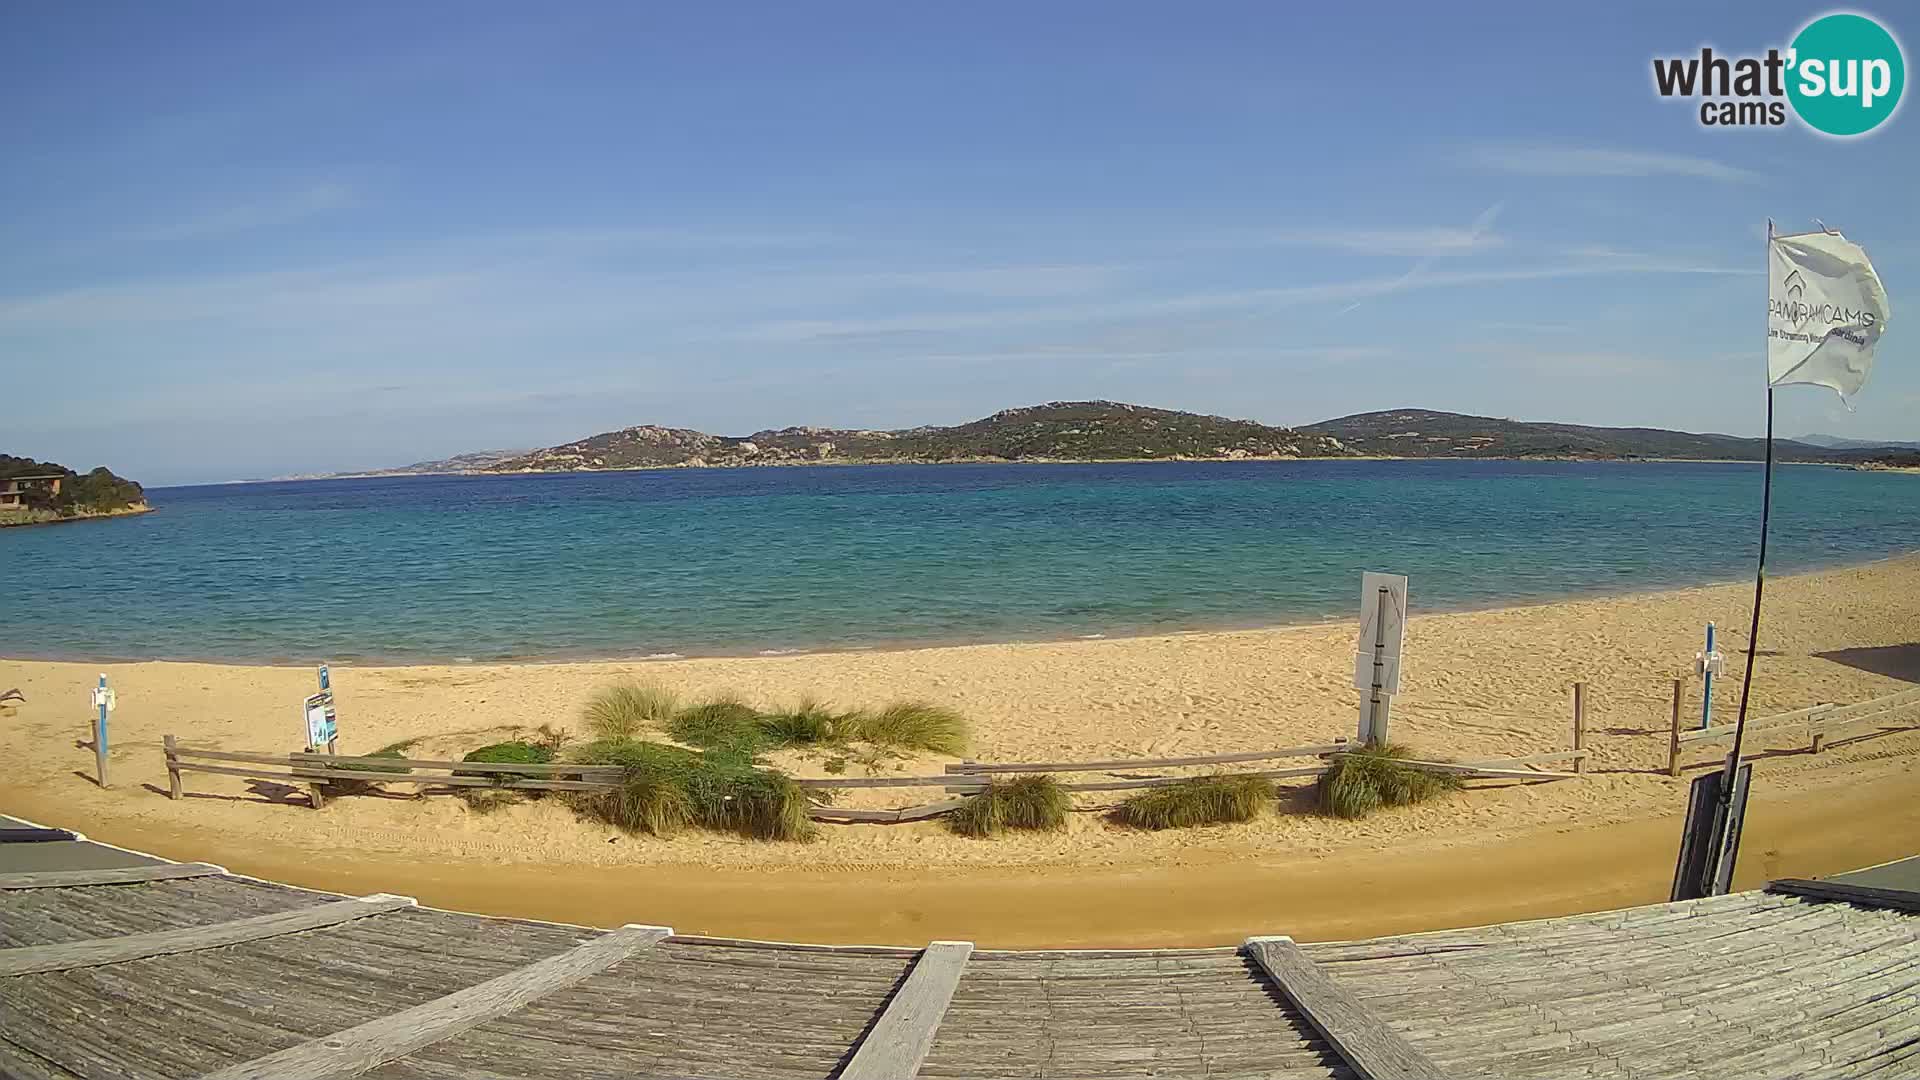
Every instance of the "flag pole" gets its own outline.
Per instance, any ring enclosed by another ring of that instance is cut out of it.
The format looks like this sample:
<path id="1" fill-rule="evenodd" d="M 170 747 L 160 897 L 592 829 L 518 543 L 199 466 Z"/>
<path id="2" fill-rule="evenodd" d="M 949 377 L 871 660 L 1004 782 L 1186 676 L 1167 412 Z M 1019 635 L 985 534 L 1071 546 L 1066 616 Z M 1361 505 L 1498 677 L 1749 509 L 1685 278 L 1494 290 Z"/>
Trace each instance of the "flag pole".
<path id="1" fill-rule="evenodd" d="M 1727 759 L 1719 796 L 1722 805 L 1727 807 L 1731 802 L 1735 777 L 1741 756 L 1753 674 L 1757 653 L 1757 637 L 1760 618 L 1770 513 L 1774 450 L 1774 388 L 1769 382 L 1766 398 L 1766 432 L 1762 511 L 1754 596 L 1746 662 L 1732 750 Z M 1768 218 L 1766 231 L 1768 264 L 1771 268 L 1772 247 L 1774 231 L 1772 220 Z"/>

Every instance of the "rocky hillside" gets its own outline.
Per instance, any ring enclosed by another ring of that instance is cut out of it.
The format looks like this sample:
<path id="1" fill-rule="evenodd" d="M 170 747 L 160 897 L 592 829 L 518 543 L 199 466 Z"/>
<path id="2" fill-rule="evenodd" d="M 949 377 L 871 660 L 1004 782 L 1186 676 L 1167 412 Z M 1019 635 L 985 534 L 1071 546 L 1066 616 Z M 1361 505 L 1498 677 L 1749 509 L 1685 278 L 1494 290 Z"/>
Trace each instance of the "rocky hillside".
<path id="1" fill-rule="evenodd" d="M 1360 454 L 1399 457 L 1477 457 L 1618 460 L 1623 459 L 1762 460 L 1766 444 L 1760 439 L 1644 428 L 1619 428 L 1528 422 L 1418 409 L 1399 409 L 1357 414 L 1306 426 L 1301 431 L 1333 437 Z M 1836 449 L 1777 439 L 1775 449 L 1777 460 L 1855 462 L 1870 456 L 1856 450 Z"/>
<path id="2" fill-rule="evenodd" d="M 822 463 L 999 461 L 1204 460 L 1340 456 L 1348 453 L 1338 438 L 1246 421 L 1104 401 L 1062 402 L 1006 410 L 967 424 L 886 431 L 797 427 L 761 431 L 743 437 L 719 436 L 688 429 L 647 425 L 621 429 L 494 463 L 486 471 L 505 472 Z"/>

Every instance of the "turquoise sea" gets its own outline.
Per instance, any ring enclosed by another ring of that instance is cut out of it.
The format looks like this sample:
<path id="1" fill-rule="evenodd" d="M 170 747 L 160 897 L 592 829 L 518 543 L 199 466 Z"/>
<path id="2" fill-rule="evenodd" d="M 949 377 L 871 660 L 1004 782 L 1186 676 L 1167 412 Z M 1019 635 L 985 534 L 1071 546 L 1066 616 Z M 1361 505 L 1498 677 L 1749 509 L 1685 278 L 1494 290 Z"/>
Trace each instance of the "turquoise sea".
<path id="1" fill-rule="evenodd" d="M 657 656 L 1042 639 L 1283 623 L 1351 615 L 1362 569 L 1409 573 L 1415 611 L 1467 608 L 1751 578 L 1759 509 L 1761 468 L 1735 464 L 1310 461 L 1305 462 L 876 466 L 345 480 L 153 489 L 153 515 L 0 532 L 0 656 L 68 658 L 189 658 L 276 662 Z M 1771 565 L 1777 572 L 1868 560 L 1920 547 L 1920 476 L 1783 466 L 1776 475 Z"/>

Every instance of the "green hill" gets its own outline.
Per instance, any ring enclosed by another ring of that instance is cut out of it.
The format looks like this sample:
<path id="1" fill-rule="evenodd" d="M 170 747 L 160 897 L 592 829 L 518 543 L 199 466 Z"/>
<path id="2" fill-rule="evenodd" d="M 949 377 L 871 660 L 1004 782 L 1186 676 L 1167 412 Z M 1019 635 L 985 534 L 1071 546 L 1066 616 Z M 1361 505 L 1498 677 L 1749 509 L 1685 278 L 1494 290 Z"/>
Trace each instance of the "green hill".
<path id="1" fill-rule="evenodd" d="M 674 466 L 734 466 L 812 463 L 929 463 L 967 461 L 1065 461 L 1235 459 L 1339 456 L 1345 452 L 1334 438 L 1248 421 L 1103 401 L 1060 402 L 1003 411 L 966 424 L 881 431 L 811 427 L 771 429 L 740 437 L 718 436 L 689 429 L 646 426 L 626 428 L 501 461 L 486 468 L 496 472 L 611 469 Z"/>
<path id="2" fill-rule="evenodd" d="M 1302 431 L 1333 437 L 1360 454 L 1399 457 L 1594 459 L 1762 460 L 1765 450 L 1764 439 L 1711 434 L 1699 434 L 1652 428 L 1619 428 L 1518 421 L 1420 409 L 1397 409 L 1356 414 L 1303 427 Z M 1848 463 L 1871 459 L 1872 453 L 1852 449 L 1823 447 L 1776 438 L 1776 460 Z"/>

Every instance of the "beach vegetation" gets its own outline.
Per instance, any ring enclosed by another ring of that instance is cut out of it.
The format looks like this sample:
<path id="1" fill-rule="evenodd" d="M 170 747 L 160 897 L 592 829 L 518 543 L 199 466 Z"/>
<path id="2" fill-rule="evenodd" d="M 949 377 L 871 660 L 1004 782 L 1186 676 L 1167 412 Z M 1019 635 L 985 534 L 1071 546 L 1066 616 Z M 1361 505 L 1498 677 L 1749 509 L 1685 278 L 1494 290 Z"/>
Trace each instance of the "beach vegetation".
<path id="1" fill-rule="evenodd" d="M 722 695 L 678 710 L 664 730 L 679 743 L 699 748 L 735 752 L 754 757 L 771 743 L 759 723 L 759 713 L 749 705 L 730 695 Z"/>
<path id="2" fill-rule="evenodd" d="M 865 716 L 860 712 L 839 713 L 812 696 L 803 696 L 793 705 L 766 712 L 759 717 L 759 725 L 773 743 L 779 746 L 839 745 L 855 735 Z"/>
<path id="3" fill-rule="evenodd" d="M 759 766 L 752 756 L 733 748 L 699 750 L 633 739 L 599 739 L 573 748 L 565 756 L 569 762 L 619 766 L 623 774 L 612 792 L 585 792 L 569 797 L 576 812 L 629 831 L 667 837 L 691 825 L 762 840 L 810 840 L 816 833 L 809 811 L 823 796 L 803 788 L 783 773 Z"/>
<path id="4" fill-rule="evenodd" d="M 1115 811 L 1115 821 L 1132 827 L 1153 830 L 1252 821 L 1277 796 L 1274 784 L 1266 778 L 1223 774 L 1190 778 L 1177 783 L 1147 789 L 1125 800 Z"/>
<path id="5" fill-rule="evenodd" d="M 989 778 L 983 791 L 971 797 L 947 818 L 949 827 L 961 836 L 992 837 L 1006 830 L 1057 830 L 1065 827 L 1067 814 L 1071 808 L 1071 798 L 1056 778 L 1045 773 L 1007 778 Z"/>
<path id="6" fill-rule="evenodd" d="M 1345 819 L 1360 819 L 1383 807 L 1396 807 L 1424 802 L 1462 787 L 1458 776 L 1423 769 L 1404 763 L 1412 754 L 1403 744 L 1371 744 L 1335 756 L 1327 771 L 1320 776 L 1315 793 L 1322 813 Z"/>
<path id="7" fill-rule="evenodd" d="M 656 685 L 626 682 L 602 688 L 589 701 L 584 710 L 585 729 L 596 739 L 634 739 L 643 732 L 666 730 L 678 711 L 678 701 L 672 692 Z"/>
<path id="8" fill-rule="evenodd" d="M 341 778 L 326 781 L 330 796 L 361 795 L 381 790 L 378 786 L 379 781 L 357 778 Z M 338 764 L 330 762 L 319 766 L 325 770 L 404 775 L 412 773 L 412 766 L 404 764 L 391 765 L 380 763 Z M 405 750 L 414 740 L 407 740 L 384 747 L 360 757 L 404 760 Z"/>
<path id="9" fill-rule="evenodd" d="M 898 701 L 871 712 L 858 713 L 850 725 L 852 736 L 875 746 L 956 756 L 965 754 L 969 739 L 969 725 L 963 716 L 953 710 L 921 701 Z"/>

